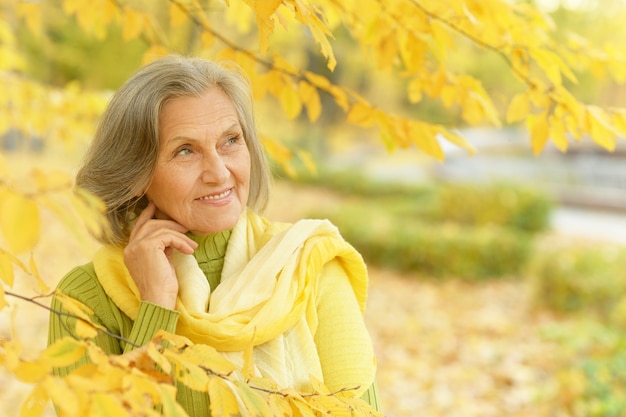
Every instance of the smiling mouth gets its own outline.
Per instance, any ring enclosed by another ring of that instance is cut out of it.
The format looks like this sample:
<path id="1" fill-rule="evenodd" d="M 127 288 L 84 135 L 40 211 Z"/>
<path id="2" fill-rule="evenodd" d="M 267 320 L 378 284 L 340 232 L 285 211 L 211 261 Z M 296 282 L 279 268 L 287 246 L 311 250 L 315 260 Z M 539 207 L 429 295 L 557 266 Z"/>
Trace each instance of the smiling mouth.
<path id="1" fill-rule="evenodd" d="M 198 200 L 204 201 L 213 200 L 217 200 L 222 199 L 228 196 L 232 193 L 232 188 L 231 188 L 219 194 L 209 195 L 198 198 Z"/>

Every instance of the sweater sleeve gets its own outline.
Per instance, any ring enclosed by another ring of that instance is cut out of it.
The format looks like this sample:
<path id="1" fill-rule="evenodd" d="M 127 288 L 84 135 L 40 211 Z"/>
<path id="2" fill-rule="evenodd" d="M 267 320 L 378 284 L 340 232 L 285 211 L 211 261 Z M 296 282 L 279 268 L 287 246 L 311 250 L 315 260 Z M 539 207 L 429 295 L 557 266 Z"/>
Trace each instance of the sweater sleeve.
<path id="1" fill-rule="evenodd" d="M 338 262 L 334 261 L 326 265 L 321 275 L 318 283 L 317 302 L 318 327 L 314 337 L 321 363 L 325 384 L 332 390 L 359 386 L 362 398 L 378 411 L 380 408 L 376 384 L 372 381 L 370 386 L 363 387 L 361 381 L 350 377 L 367 366 L 375 373 L 375 357 L 371 340 L 362 315 L 355 295 L 345 272 Z M 349 346 L 349 349 L 336 349 L 336 345 Z"/>
<path id="2" fill-rule="evenodd" d="M 106 354 L 121 354 L 146 343 L 161 329 L 174 333 L 178 317 L 178 313 L 147 302 L 141 303 L 138 315 L 134 322 L 119 309 L 106 294 L 99 282 L 91 263 L 76 268 L 69 272 L 58 284 L 57 290 L 89 307 L 94 312 L 91 318 L 94 323 L 104 326 L 108 333 L 100 332 L 93 340 Z M 51 312 L 49 324 L 48 342 L 49 346 L 63 337 L 75 337 L 76 318 L 64 308 L 58 297 L 53 297 L 51 304 Z M 86 356 L 74 364 L 68 367 L 55 369 L 55 373 L 60 376 L 64 376 L 76 368 L 89 362 Z"/>

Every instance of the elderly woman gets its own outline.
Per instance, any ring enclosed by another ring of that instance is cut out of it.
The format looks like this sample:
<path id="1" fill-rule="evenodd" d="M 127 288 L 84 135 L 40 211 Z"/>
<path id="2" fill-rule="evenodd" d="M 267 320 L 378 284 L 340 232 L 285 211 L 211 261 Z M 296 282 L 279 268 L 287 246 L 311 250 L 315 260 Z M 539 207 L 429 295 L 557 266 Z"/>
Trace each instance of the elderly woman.
<path id="1" fill-rule="evenodd" d="M 169 55 L 146 66 L 127 81 L 112 98 L 77 177 L 77 185 L 91 191 L 105 202 L 110 227 L 91 263 L 74 268 L 60 282 L 57 289 L 93 309 L 93 321 L 105 327 L 113 337 L 102 332 L 93 340 L 108 354 L 121 354 L 150 341 L 159 329 L 182 335 L 197 343 L 212 345 L 234 363 L 242 363 L 243 352 L 252 342 L 256 372 L 277 382 L 281 388 L 294 388 L 305 392 L 311 390 L 310 374 L 322 381 L 332 390 L 352 388 L 375 408 L 379 409 L 374 381 L 375 361 L 372 345 L 362 317 L 367 289 L 367 272 L 361 257 L 326 220 L 302 220 L 291 225 L 268 221 L 259 214 L 268 200 L 270 174 L 255 129 L 249 83 L 241 73 L 207 60 Z M 190 416 L 210 416 L 208 395 L 179 385 L 176 398 Z M 49 343 L 71 334 L 75 318 L 52 313 L 49 331 Z M 61 376 L 70 372 L 78 365 L 55 370 Z M 64 310 L 56 298 L 51 305 L 56 310 Z"/>

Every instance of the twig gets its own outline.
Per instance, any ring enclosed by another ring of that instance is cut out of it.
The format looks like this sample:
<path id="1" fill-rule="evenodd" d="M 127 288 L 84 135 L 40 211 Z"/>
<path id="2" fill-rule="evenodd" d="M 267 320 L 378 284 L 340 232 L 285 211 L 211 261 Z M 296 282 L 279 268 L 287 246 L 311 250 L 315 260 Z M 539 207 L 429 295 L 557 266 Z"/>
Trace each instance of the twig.
<path id="1" fill-rule="evenodd" d="M 32 297 L 27 297 L 11 291 L 5 291 L 5 294 L 24 301 L 31 303 L 47 310 L 54 314 L 75 319 L 75 320 L 83 322 L 96 330 L 110 337 L 126 343 L 136 348 L 142 347 L 141 346 L 119 335 L 115 334 L 104 328 L 99 327 L 90 321 L 65 311 L 57 310 L 50 307 L 36 300 L 38 299 L 52 296 L 54 294 L 43 295 L 39 295 Z M 71 335 L 74 339 L 81 340 L 76 335 L 72 334 Z"/>

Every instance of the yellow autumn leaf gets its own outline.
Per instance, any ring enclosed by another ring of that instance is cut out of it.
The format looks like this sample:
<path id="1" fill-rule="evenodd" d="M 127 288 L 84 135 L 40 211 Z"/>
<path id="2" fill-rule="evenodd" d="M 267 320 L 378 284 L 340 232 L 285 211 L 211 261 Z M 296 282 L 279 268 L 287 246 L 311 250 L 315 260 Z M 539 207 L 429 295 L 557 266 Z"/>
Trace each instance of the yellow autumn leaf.
<path id="1" fill-rule="evenodd" d="M 262 377 L 252 376 L 247 382 L 251 388 L 265 392 L 278 392 L 279 390 L 278 384 L 270 379 Z"/>
<path id="2" fill-rule="evenodd" d="M 158 379 L 154 377 L 157 373 L 148 375 L 138 372 L 134 372 L 132 366 L 126 368 L 128 373 L 123 378 L 123 388 L 125 401 L 132 405 L 131 409 L 140 409 L 142 410 L 148 405 L 161 403 L 161 391 L 159 388 L 159 384 Z"/>
<path id="3" fill-rule="evenodd" d="M 79 392 L 73 387 L 68 386 L 67 379 L 53 378 L 47 378 L 41 386 L 44 388 L 46 393 L 55 407 L 59 412 L 60 416 L 64 415 L 75 416 L 81 415 L 80 411 L 83 404 L 79 401 Z M 81 388 L 86 389 L 85 385 L 82 383 Z"/>
<path id="4" fill-rule="evenodd" d="M 549 133 L 551 140 L 558 149 L 562 152 L 566 152 L 568 148 L 569 143 L 566 134 L 566 130 L 564 124 L 562 120 L 555 117 L 551 117 L 549 125 Z"/>
<path id="5" fill-rule="evenodd" d="M 169 6 L 170 28 L 176 28 L 182 26 L 186 22 L 187 18 L 187 14 L 181 3 L 173 1 Z"/>
<path id="6" fill-rule="evenodd" d="M 553 53 L 549 51 L 542 49 L 535 48 L 530 51 L 531 55 L 535 60 L 539 66 L 544 72 L 550 81 L 555 85 L 560 86 L 562 83 L 561 72 L 561 68 L 559 64 L 559 58 Z"/>
<path id="7" fill-rule="evenodd" d="M 331 85 L 328 90 L 328 92 L 334 99 L 336 104 L 345 111 L 349 111 L 348 110 L 350 106 L 347 93 L 340 87 L 333 85 Z"/>
<path id="8" fill-rule="evenodd" d="M 55 191 L 66 190 L 70 190 L 74 184 L 71 176 L 68 172 L 59 170 L 49 171 L 43 171 L 40 169 L 35 169 L 32 173 L 32 178 L 39 189 L 39 191 L 47 191 L 51 190 Z"/>
<path id="9" fill-rule="evenodd" d="M 305 400 L 310 406 L 322 415 L 330 415 L 334 417 L 353 417 L 353 411 L 351 407 L 338 398 L 331 395 L 316 395 L 314 396 L 306 397 Z"/>
<path id="10" fill-rule="evenodd" d="M 269 45 L 269 38 L 274 31 L 275 23 L 272 15 L 273 15 L 280 4 L 282 4 L 282 0 L 267 0 L 263 1 L 258 1 L 254 2 L 254 6 L 256 15 L 256 22 L 258 27 L 259 39 L 259 50 L 262 55 L 266 52 Z"/>
<path id="11" fill-rule="evenodd" d="M 41 382 L 47 376 L 51 373 L 52 367 L 44 361 L 37 360 L 31 361 L 26 361 L 19 358 L 19 353 L 15 350 L 13 345 L 7 344 L 5 347 L 5 353 L 7 357 L 7 369 L 19 380 L 26 383 L 32 384 Z"/>
<path id="12" fill-rule="evenodd" d="M 29 264 L 29 269 L 32 276 L 36 279 L 38 291 L 41 293 L 48 293 L 50 290 L 49 286 L 45 282 L 41 276 L 38 269 L 37 265 L 34 259 L 34 255 L 31 253 Z"/>
<path id="13" fill-rule="evenodd" d="M 293 412 L 289 403 L 287 399 L 283 396 L 274 394 L 270 394 L 268 399 L 268 403 L 272 412 L 271 416 L 282 417 L 292 417 Z"/>
<path id="14" fill-rule="evenodd" d="M 312 385 L 314 392 L 318 394 L 326 395 L 330 395 L 331 393 L 328 387 L 320 380 L 313 375 L 310 375 L 310 381 Z"/>
<path id="15" fill-rule="evenodd" d="M 331 72 L 333 71 L 337 63 L 332 47 L 327 37 L 332 37 L 332 34 L 318 16 L 319 10 L 313 10 L 302 2 L 297 1 L 294 2 L 296 17 L 299 21 L 309 28 L 310 32 L 314 39 L 320 46 L 322 54 L 327 60 L 327 66 Z"/>
<path id="16" fill-rule="evenodd" d="M 73 298 L 66 295 L 60 291 L 56 290 L 55 295 L 56 300 L 60 302 L 64 309 L 71 314 L 85 320 L 89 321 L 92 314 L 93 316 L 93 311 L 89 307 Z"/>
<path id="17" fill-rule="evenodd" d="M 316 417 L 317 413 L 301 398 L 296 397 L 292 396 L 289 396 L 288 399 L 290 405 L 294 416 L 309 417 Z"/>
<path id="18" fill-rule="evenodd" d="M 203 344 L 196 344 L 185 349 L 180 355 L 180 357 L 196 365 L 201 365 L 209 369 L 214 373 L 222 375 L 228 375 L 237 370 L 236 366 L 222 355 L 216 349 L 209 345 Z"/>
<path id="19" fill-rule="evenodd" d="M 58 340 L 47 348 L 41 355 L 41 359 L 53 367 L 63 367 L 68 366 L 76 362 L 84 356 L 86 349 L 83 342 L 70 337 L 65 337 Z"/>
<path id="20" fill-rule="evenodd" d="M 92 33 L 97 39 L 102 40 L 106 37 L 106 28 L 110 21 L 109 19 L 113 16 L 114 10 L 117 10 L 116 6 L 101 0 L 93 1 L 91 2 L 78 2 L 79 5 L 74 4 L 74 12 L 77 21 L 82 29 L 87 33 Z"/>
<path id="21" fill-rule="evenodd" d="M 157 44 L 152 44 L 148 50 L 144 54 L 142 58 L 142 64 L 144 65 L 149 63 L 158 58 L 168 55 L 170 52 L 168 49 L 161 45 Z"/>
<path id="22" fill-rule="evenodd" d="M 399 141 L 395 132 L 391 124 L 390 118 L 380 112 L 377 117 L 380 135 L 381 138 L 388 152 L 392 152 L 397 148 Z"/>
<path id="23" fill-rule="evenodd" d="M 209 380 L 208 389 L 210 400 L 210 406 L 211 416 L 216 417 L 229 417 L 233 415 L 240 415 L 239 408 L 239 404 L 236 396 L 228 382 L 217 376 L 211 376 Z"/>
<path id="24" fill-rule="evenodd" d="M 530 138 L 532 150 L 534 155 L 538 155 L 544 148 L 549 138 L 549 127 L 546 112 L 538 115 L 532 115 L 527 118 L 527 127 L 530 132 Z"/>
<path id="25" fill-rule="evenodd" d="M 131 416 L 129 410 L 124 407 L 121 398 L 107 393 L 96 393 L 92 395 L 91 406 L 88 413 L 89 417 L 109 417 L 113 416 L 118 417 Z"/>
<path id="26" fill-rule="evenodd" d="M 149 343 L 147 347 L 147 354 L 154 362 L 157 365 L 168 375 L 171 371 L 171 364 L 163 354 L 157 350 L 155 343 Z"/>
<path id="27" fill-rule="evenodd" d="M 358 126 L 365 127 L 369 127 L 374 126 L 377 122 L 378 111 L 366 103 L 356 103 L 351 106 L 349 111 L 347 115 L 347 121 Z"/>
<path id="28" fill-rule="evenodd" d="M 619 132 L 622 137 L 626 137 L 626 112 L 622 111 L 623 112 L 615 112 L 612 117 L 612 120 L 614 128 Z"/>
<path id="29" fill-rule="evenodd" d="M 146 18 L 144 14 L 126 5 L 123 10 L 123 18 L 122 29 L 123 27 L 122 37 L 124 41 L 129 41 L 136 38 L 141 35 L 146 27 Z"/>
<path id="30" fill-rule="evenodd" d="M 525 93 L 519 93 L 514 96 L 511 100 L 508 107 L 506 115 L 506 121 L 510 124 L 518 122 L 522 120 L 529 114 L 530 110 L 530 103 L 529 96 Z"/>
<path id="31" fill-rule="evenodd" d="M 160 401 L 162 405 L 163 413 L 164 417 L 187 417 L 188 415 L 176 399 L 176 390 L 174 386 L 162 384 L 159 384 L 160 396 Z"/>
<path id="32" fill-rule="evenodd" d="M 86 343 L 87 350 L 87 354 L 91 363 L 86 365 L 82 365 L 78 370 L 73 371 L 73 374 L 82 375 L 88 378 L 93 374 L 98 372 L 98 370 L 107 369 L 112 366 L 109 357 L 99 346 L 95 344 L 91 341 L 87 340 Z"/>
<path id="33" fill-rule="evenodd" d="M 1 152 L 0 155 L 0 178 L 8 178 L 9 176 L 9 171 L 8 169 L 6 160 L 2 154 Z M 3 126 L 1 122 L 0 124 L 0 128 L 3 128 L 3 130 L 8 129 L 9 126 Z M 5 187 L 1 186 L 0 187 L 0 194 L 4 189 L 5 191 Z M 1 118 L 0 118 L 1 121 L 3 119 Z"/>
<path id="34" fill-rule="evenodd" d="M 558 71 L 558 77 L 554 74 L 548 76 L 557 86 L 561 84 L 561 74 L 565 75 L 572 83 L 577 83 L 578 81 L 575 75 L 569 67 L 558 54 L 545 50 L 536 50 L 532 52 L 537 60 L 537 54 L 542 57 L 546 65 L 550 64 L 555 67 L 550 72 L 554 71 Z M 548 72 L 546 68 L 543 68 L 543 65 L 540 64 L 544 70 L 544 71 Z M 555 76 L 555 79 L 551 78 Z"/>
<path id="35" fill-rule="evenodd" d="M 320 97 L 317 89 L 307 82 L 301 81 L 299 84 L 299 91 L 301 99 L 305 106 L 307 111 L 307 115 L 310 122 L 314 122 L 318 119 L 321 114 L 321 110 L 322 110 Z"/>
<path id="36" fill-rule="evenodd" d="M 22 417 L 38 417 L 43 416 L 47 405 L 49 400 L 49 397 L 46 391 L 42 385 L 37 385 L 30 393 L 23 402 L 21 406 L 20 415 Z"/>
<path id="37" fill-rule="evenodd" d="M 376 55 L 377 65 L 379 69 L 387 70 L 392 68 L 399 49 L 395 31 L 392 30 L 379 38 L 379 41 L 374 50 Z"/>
<path id="38" fill-rule="evenodd" d="M 6 297 L 5 291 L 2 285 L 0 285 L 0 311 L 9 305 L 7 302 L 5 297 Z M 0 355 L 0 366 L 2 363 L 2 358 Z"/>
<path id="39" fill-rule="evenodd" d="M 300 149 L 296 151 L 297 154 L 299 158 L 303 163 L 309 174 L 316 176 L 318 172 L 316 164 L 311 154 L 311 153 L 305 151 Z"/>
<path id="40" fill-rule="evenodd" d="M 451 143 L 463 149 L 467 150 L 470 155 L 476 154 L 476 149 L 459 133 L 453 132 L 447 129 L 441 129 L 438 133 Z"/>
<path id="41" fill-rule="evenodd" d="M 263 1 L 255 1 L 254 4 L 255 11 L 257 16 L 263 19 L 267 19 L 273 14 L 275 13 L 278 8 L 283 2 L 282 0 L 267 0 Z"/>
<path id="42" fill-rule="evenodd" d="M 440 66 L 437 71 L 432 73 L 428 74 L 428 82 L 423 84 L 423 88 L 426 93 L 431 97 L 436 97 L 440 96 L 442 90 L 447 84 L 448 80 L 454 78 L 446 68 L 442 66 Z"/>
<path id="43" fill-rule="evenodd" d="M 30 32 L 38 36 L 42 34 L 43 25 L 42 22 L 42 16 L 41 11 L 42 5 L 37 2 L 18 2 L 16 10 L 17 10 L 18 16 L 26 22 L 26 25 Z"/>
<path id="44" fill-rule="evenodd" d="M 530 70 L 530 59 L 528 55 L 528 51 L 524 48 L 514 46 L 509 54 L 511 58 L 513 69 L 518 72 L 520 77 L 528 77 L 528 73 Z"/>
<path id="45" fill-rule="evenodd" d="M 268 155 L 268 157 L 278 164 L 290 178 L 297 178 L 297 173 L 292 164 L 294 155 L 286 146 L 276 140 L 265 137 L 260 139 Z"/>
<path id="46" fill-rule="evenodd" d="M 316 87 L 320 89 L 328 91 L 332 84 L 331 83 L 327 78 L 323 76 L 309 71 L 305 71 L 304 75 L 308 81 L 309 81 Z"/>
<path id="47" fill-rule="evenodd" d="M 293 153 L 282 143 L 273 139 L 266 137 L 262 137 L 261 141 L 265 149 L 269 156 L 277 162 L 281 164 L 286 162 L 290 160 L 294 157 Z"/>
<path id="48" fill-rule="evenodd" d="M 0 278 L 10 289 L 13 285 L 14 281 L 14 268 L 12 259 L 11 255 L 7 253 L 0 249 Z"/>
<path id="49" fill-rule="evenodd" d="M 409 101 L 412 103 L 417 103 L 421 101 L 423 96 L 422 91 L 423 87 L 421 78 L 415 76 L 409 83 L 407 88 Z"/>
<path id="50" fill-rule="evenodd" d="M 435 46 L 434 53 L 438 60 L 443 62 L 446 58 L 447 52 L 454 48 L 454 43 L 444 24 L 436 20 L 432 20 L 430 25 L 430 29 L 432 37 L 433 37 Z"/>
<path id="51" fill-rule="evenodd" d="M 90 322 L 86 322 L 82 320 L 77 320 L 75 326 L 75 331 L 77 336 L 82 339 L 90 339 L 96 337 L 98 332 L 96 327 Z"/>
<path id="52" fill-rule="evenodd" d="M 189 359 L 181 354 L 169 350 L 165 350 L 164 354 L 172 364 L 174 369 L 174 375 L 177 381 L 196 391 L 204 392 L 207 390 L 209 378 L 206 371 L 200 368 L 199 364 Z"/>
<path id="53" fill-rule="evenodd" d="M 472 125 L 480 125 L 486 117 L 485 113 L 484 108 L 472 100 L 468 100 L 463 104 L 462 111 L 462 118 L 467 122 Z"/>
<path id="54" fill-rule="evenodd" d="M 36 243 L 39 241 L 41 228 L 39 209 L 34 201 L 15 192 L 9 190 L 3 194 L 2 202 L 0 200 L 0 230 L 10 251 L 17 254 L 32 250 Z"/>
<path id="55" fill-rule="evenodd" d="M 211 33 L 207 31 L 203 31 L 201 35 L 200 36 L 200 41 L 204 49 L 208 49 L 212 47 L 215 43 L 215 36 Z"/>
<path id="56" fill-rule="evenodd" d="M 588 133 L 592 140 L 607 150 L 612 152 L 615 149 L 617 136 L 615 131 L 611 125 L 610 120 L 605 111 L 598 107 L 594 106 L 587 106 L 587 115 Z"/>
<path id="57" fill-rule="evenodd" d="M 408 128 L 409 132 L 408 132 L 410 140 L 421 150 L 440 161 L 443 161 L 445 157 L 443 150 L 439 141 L 437 128 L 435 129 L 424 123 L 415 121 L 410 121 Z"/>
<path id="58" fill-rule="evenodd" d="M 248 344 L 250 345 L 244 350 L 243 355 L 243 363 L 241 371 L 245 380 L 249 380 L 251 378 L 255 375 L 254 354 L 254 348 L 252 344 Z"/>
<path id="59" fill-rule="evenodd" d="M 282 108 L 285 113 L 289 119 L 294 119 L 301 113 L 302 107 L 302 102 L 298 93 L 294 87 L 289 81 L 283 84 L 278 97 Z"/>
<path id="60" fill-rule="evenodd" d="M 254 9 L 256 16 L 256 22 L 258 27 L 259 39 L 259 49 L 261 54 L 264 54 L 267 50 L 269 43 L 269 38 L 274 30 L 274 24 L 273 15 L 278 7 L 282 4 L 282 0 L 266 0 L 262 1 L 254 1 Z"/>
<path id="61" fill-rule="evenodd" d="M 426 62 L 427 46 L 426 42 L 418 37 L 417 33 L 407 32 L 400 32 L 399 41 L 399 52 L 403 62 L 409 72 L 414 73 L 418 73 L 420 69 L 427 65 Z"/>
<path id="62" fill-rule="evenodd" d="M 237 389 L 237 393 L 245 405 L 248 412 L 251 417 L 258 417 L 271 416 L 271 410 L 266 397 L 262 396 L 258 391 L 254 390 L 247 384 L 241 381 L 235 381 L 234 383 Z"/>
<path id="63" fill-rule="evenodd" d="M 52 212 L 63 225 L 65 229 L 70 232 L 79 243 L 80 248 L 87 256 L 93 245 L 93 237 L 89 233 L 82 225 L 79 218 L 69 205 L 68 199 L 62 194 L 60 201 L 56 201 L 55 195 L 49 194 L 44 194 L 38 195 L 38 202 L 42 208 L 46 209 Z"/>
<path id="64" fill-rule="evenodd" d="M 459 101 L 459 99 L 464 96 L 459 93 L 460 89 L 455 86 L 449 85 L 445 85 L 441 87 L 439 95 L 442 102 L 446 108 L 450 108 Z"/>
<path id="65" fill-rule="evenodd" d="M 105 207 L 104 203 L 98 197 L 91 193 L 78 187 L 73 194 L 69 195 L 72 206 L 83 221 L 87 229 L 96 236 L 103 234 L 107 223 L 105 217 L 104 218 Z"/>

